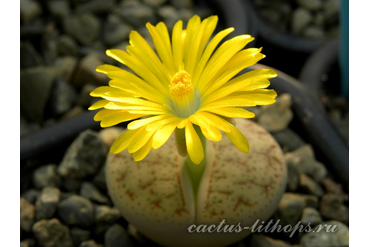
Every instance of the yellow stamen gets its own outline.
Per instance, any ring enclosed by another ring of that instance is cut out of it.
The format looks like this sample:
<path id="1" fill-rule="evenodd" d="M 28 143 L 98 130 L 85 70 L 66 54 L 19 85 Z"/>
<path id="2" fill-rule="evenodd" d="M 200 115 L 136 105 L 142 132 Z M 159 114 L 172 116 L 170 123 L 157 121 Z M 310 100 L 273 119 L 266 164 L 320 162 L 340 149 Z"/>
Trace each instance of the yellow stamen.
<path id="1" fill-rule="evenodd" d="M 175 112 L 180 117 L 187 117 L 194 113 L 197 104 L 195 104 L 194 99 L 194 93 L 193 86 L 191 80 L 190 74 L 183 69 L 175 74 L 170 83 L 169 87 L 172 100 Z"/>

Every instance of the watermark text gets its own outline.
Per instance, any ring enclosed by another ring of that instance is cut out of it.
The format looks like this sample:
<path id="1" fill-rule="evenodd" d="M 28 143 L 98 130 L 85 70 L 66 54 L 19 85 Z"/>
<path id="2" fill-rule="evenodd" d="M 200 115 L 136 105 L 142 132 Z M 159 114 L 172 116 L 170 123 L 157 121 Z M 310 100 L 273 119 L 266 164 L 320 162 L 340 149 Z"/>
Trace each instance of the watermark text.
<path id="1" fill-rule="evenodd" d="M 320 224 L 320 225 L 313 227 L 308 223 L 307 225 L 303 225 L 300 221 L 294 226 L 290 225 L 280 225 L 280 220 L 275 221 L 271 220 L 267 222 L 258 220 L 251 226 L 243 226 L 239 223 L 235 225 L 231 224 L 231 225 L 227 224 L 224 219 L 217 225 L 213 224 L 209 225 L 201 224 L 197 225 L 193 224 L 188 227 L 188 232 L 193 233 L 215 233 L 213 232 L 222 233 L 239 233 L 244 230 L 249 230 L 253 233 L 257 232 L 260 233 L 270 233 L 279 232 L 290 233 L 289 237 L 292 237 L 297 231 L 300 233 L 315 232 L 319 232 L 323 230 L 333 233 L 337 231 L 337 225 Z"/>

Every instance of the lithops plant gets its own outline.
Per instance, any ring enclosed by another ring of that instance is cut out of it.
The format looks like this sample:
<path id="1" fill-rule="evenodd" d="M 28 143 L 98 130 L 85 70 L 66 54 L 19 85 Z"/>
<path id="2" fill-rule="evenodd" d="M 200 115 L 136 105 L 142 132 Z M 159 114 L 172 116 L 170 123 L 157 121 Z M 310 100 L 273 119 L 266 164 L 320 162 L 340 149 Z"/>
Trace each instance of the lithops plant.
<path id="1" fill-rule="evenodd" d="M 275 210 L 285 189 L 287 178 L 287 170 L 280 147 L 268 132 L 252 121 L 237 119 L 235 124 L 250 142 L 250 151 L 246 154 L 239 151 L 225 135 L 220 142 L 207 142 L 207 164 L 200 183 L 199 190 L 194 194 L 189 176 L 184 164 L 186 159 L 178 155 L 173 135 L 164 146 L 149 153 L 147 158 L 139 162 L 135 162 L 131 154 L 124 152 L 117 154 L 109 154 L 106 165 L 107 186 L 112 200 L 123 216 L 140 231 L 143 235 L 164 246 L 225 246 L 237 241 L 249 235 L 250 231 L 242 228 L 251 226 L 258 220 L 267 220 Z M 200 230 L 204 229 L 203 225 L 215 225 L 213 233 L 197 233 L 196 228 Z M 232 230 L 225 228 L 226 225 L 235 227 L 239 224 L 241 228 Z M 196 232 L 191 233 L 189 229 Z"/>

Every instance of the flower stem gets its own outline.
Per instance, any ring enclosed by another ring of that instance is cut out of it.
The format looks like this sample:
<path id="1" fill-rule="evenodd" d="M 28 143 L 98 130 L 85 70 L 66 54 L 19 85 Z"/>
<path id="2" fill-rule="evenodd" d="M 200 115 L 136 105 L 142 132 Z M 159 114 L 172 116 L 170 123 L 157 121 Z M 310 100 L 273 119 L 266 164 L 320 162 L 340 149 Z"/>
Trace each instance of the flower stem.
<path id="1" fill-rule="evenodd" d="M 175 138 L 176 142 L 177 150 L 180 156 L 184 157 L 188 154 L 187 152 L 185 136 L 185 128 L 181 129 L 177 128 L 175 130 Z"/>
<path id="2" fill-rule="evenodd" d="M 194 127 L 202 143 L 204 155 L 204 159 L 199 163 L 201 164 L 194 164 L 191 160 L 188 154 L 187 158 L 186 156 L 185 165 L 186 169 L 189 175 L 190 180 L 192 185 L 194 197 L 196 201 L 199 186 L 207 163 L 206 148 L 206 140 L 199 127 L 195 125 Z"/>

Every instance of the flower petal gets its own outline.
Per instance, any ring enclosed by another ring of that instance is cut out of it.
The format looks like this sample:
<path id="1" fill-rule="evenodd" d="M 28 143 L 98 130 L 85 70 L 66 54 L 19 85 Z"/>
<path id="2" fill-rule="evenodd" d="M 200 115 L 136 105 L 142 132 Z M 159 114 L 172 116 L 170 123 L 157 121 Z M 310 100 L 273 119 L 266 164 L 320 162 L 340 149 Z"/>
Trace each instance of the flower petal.
<path id="1" fill-rule="evenodd" d="M 123 92 L 123 91 L 117 88 L 113 88 L 108 86 L 102 86 L 94 89 L 90 94 L 90 96 L 95 97 L 100 97 L 111 94 L 112 93 L 118 93 L 124 95 L 125 95 L 125 97 L 131 96 L 131 94 Z"/>
<path id="2" fill-rule="evenodd" d="M 192 75 L 192 79 L 193 85 L 196 88 L 199 81 L 199 78 L 201 75 L 205 66 L 206 66 L 208 61 L 214 50 L 222 39 L 233 31 L 234 31 L 234 28 L 228 28 L 216 34 L 214 38 L 210 41 L 201 57 L 200 61 L 195 70 L 194 75 Z"/>
<path id="3" fill-rule="evenodd" d="M 190 68 L 193 75 L 193 71 L 197 68 L 198 65 L 205 48 L 210 38 L 216 27 L 218 21 L 218 17 L 216 16 L 211 16 L 207 18 L 202 22 L 201 27 L 202 29 L 204 26 L 204 30 L 199 30 L 204 32 L 203 33 L 198 35 L 201 39 L 199 43 L 196 47 L 197 50 L 193 51 L 193 55 L 191 50 L 190 54 L 193 56 L 191 56 L 189 61 L 187 62 L 194 64 L 194 68 Z"/>
<path id="4" fill-rule="evenodd" d="M 159 81 L 157 77 L 153 75 L 152 71 L 135 58 L 131 56 L 126 52 L 121 50 L 115 49 L 110 49 L 112 50 L 107 50 L 106 54 L 111 57 L 124 64 L 130 68 L 138 75 L 151 85 L 156 88 L 160 88 L 162 90 L 168 90 L 168 88 L 166 89 L 163 84 Z M 116 72 L 118 71 L 113 71 Z"/>
<path id="5" fill-rule="evenodd" d="M 182 28 L 183 24 L 181 20 L 175 24 L 175 25 L 172 32 L 172 50 L 174 58 L 174 62 L 175 70 L 178 71 L 183 70 L 183 52 L 184 54 L 183 43 L 182 32 L 183 32 Z"/>
<path id="6" fill-rule="evenodd" d="M 204 158 L 204 152 L 202 144 L 200 139 L 193 126 L 191 122 L 187 122 L 185 129 L 186 146 L 190 158 L 194 164 L 199 164 Z"/>
<path id="7" fill-rule="evenodd" d="M 254 90 L 269 87 L 270 83 L 267 79 L 273 78 L 277 76 L 276 72 L 271 69 L 257 69 L 259 70 L 254 70 L 237 77 L 227 82 L 224 86 L 220 88 L 216 91 L 211 93 L 207 98 L 206 96 L 203 102 L 205 104 L 219 99 L 239 90 L 250 91 Z"/>
<path id="8" fill-rule="evenodd" d="M 230 140 L 241 152 L 248 153 L 249 151 L 249 144 L 247 140 L 243 134 L 234 126 L 233 125 L 230 132 L 225 132 L 225 133 Z"/>
<path id="9" fill-rule="evenodd" d="M 87 109 L 90 110 L 95 110 L 100 108 L 104 108 L 109 102 L 108 100 L 100 100 L 96 102 Z"/>
<path id="10" fill-rule="evenodd" d="M 232 124 L 221 118 L 211 113 L 205 112 L 201 111 L 203 112 L 197 111 L 194 115 L 201 119 L 198 121 L 204 121 L 208 123 L 210 125 L 216 127 L 221 130 L 225 132 L 230 132 L 231 130 L 231 126 L 233 126 Z"/>
<path id="11" fill-rule="evenodd" d="M 140 134 L 143 130 L 143 128 L 139 129 L 133 130 L 127 130 L 120 135 L 115 141 L 111 147 L 110 152 L 114 153 L 115 154 L 119 153 L 125 149 L 127 148 L 131 141 L 136 135 L 140 135 Z"/>
<path id="12" fill-rule="evenodd" d="M 213 126 L 209 126 L 209 128 L 201 128 L 201 130 L 204 136 L 211 141 L 215 141 L 217 142 L 221 140 L 222 139 L 222 135 L 219 130 L 215 127 Z"/>
<path id="13" fill-rule="evenodd" d="M 209 109 L 208 112 L 211 112 L 216 114 L 219 115 L 230 118 L 251 118 L 255 117 L 255 115 L 254 113 L 241 108 L 223 107 L 224 108 L 219 108 Z"/>
<path id="14" fill-rule="evenodd" d="M 147 131 L 156 130 L 162 126 L 173 122 L 178 122 L 180 118 L 177 118 L 179 117 L 169 115 L 164 118 L 160 120 L 155 121 L 149 124 L 147 124 L 146 129 Z"/>
<path id="15" fill-rule="evenodd" d="M 139 105 L 123 103 L 119 102 L 115 102 L 111 101 L 110 103 L 105 106 L 105 109 L 120 110 L 125 110 L 129 112 L 129 110 L 147 110 L 145 111 L 155 110 L 165 112 L 163 113 L 167 112 L 167 109 L 163 108 L 165 107 L 153 106 Z"/>
<path id="16" fill-rule="evenodd" d="M 188 22 L 187 26 L 185 39 L 184 42 L 184 60 L 185 70 L 190 74 L 192 74 L 193 66 L 194 68 L 194 63 L 191 63 L 190 58 L 195 58 L 196 54 L 196 49 L 198 49 L 198 44 L 202 35 L 203 29 L 202 31 L 200 27 L 201 23 L 200 17 L 196 15 L 194 15 Z"/>
<path id="17" fill-rule="evenodd" d="M 275 97 L 277 96 L 276 92 L 272 89 L 259 89 L 252 91 L 242 91 L 231 94 L 221 99 L 208 104 L 202 107 L 202 110 L 205 111 L 212 110 L 213 108 L 232 107 L 249 107 L 259 105 L 266 105 L 271 104 L 275 102 Z"/>
<path id="18" fill-rule="evenodd" d="M 141 148 L 133 154 L 133 159 L 134 157 L 135 162 L 141 161 L 142 160 L 147 156 L 151 149 L 153 140 L 153 135 L 142 148 Z"/>
<path id="19" fill-rule="evenodd" d="M 103 65 L 99 65 L 96 69 L 97 72 L 107 74 L 108 72 L 117 71 L 122 71 L 122 69 L 118 67 L 111 65 L 105 64 Z"/>
<path id="20" fill-rule="evenodd" d="M 123 71 L 112 71 L 107 73 L 107 75 L 110 79 L 114 80 L 127 82 L 131 84 L 139 90 L 140 90 L 144 98 L 163 104 L 166 103 L 167 98 L 166 93 L 162 93 L 164 92 L 159 90 L 162 88 L 155 88 L 140 78 L 126 71 L 122 70 Z"/>
<path id="21" fill-rule="evenodd" d="M 188 121 L 188 119 L 186 118 L 184 119 L 183 119 L 178 123 L 177 128 L 181 129 L 185 127 L 187 125 Z"/>
<path id="22" fill-rule="evenodd" d="M 192 123 L 197 125 L 201 127 L 202 128 L 208 129 L 210 126 L 207 121 L 206 121 L 202 118 L 196 117 L 198 116 L 194 114 L 190 116 L 189 119 Z"/>
<path id="23" fill-rule="evenodd" d="M 155 131 L 146 131 L 144 125 L 143 129 L 144 129 L 141 133 L 141 134 L 132 139 L 128 147 L 128 151 L 129 153 L 133 153 L 137 151 L 145 145 L 152 136 L 153 135 Z"/>
<path id="24" fill-rule="evenodd" d="M 130 129 L 130 130 L 139 128 L 143 126 L 151 123 L 155 121 L 157 121 L 163 119 L 167 117 L 166 115 L 157 115 L 159 116 L 155 116 L 142 119 L 134 121 L 129 124 L 128 124 L 127 128 Z"/>
<path id="25" fill-rule="evenodd" d="M 103 111 L 111 111 L 107 113 L 110 115 L 105 115 L 101 120 L 101 124 L 100 122 L 101 127 L 105 128 L 106 127 L 110 127 L 117 124 L 139 118 L 145 116 L 142 114 L 132 114 L 127 112 L 116 110 L 111 110 L 103 109 L 96 114 L 94 120 L 100 116 L 97 114 Z"/>
<path id="26" fill-rule="evenodd" d="M 147 54 L 143 53 L 143 52 L 140 47 L 128 46 L 127 45 L 126 49 L 131 56 L 133 57 L 151 71 L 156 78 L 165 86 L 166 86 L 168 81 L 171 79 L 169 75 L 170 75 L 167 69 L 164 69 L 162 62 L 161 64 L 162 66 L 158 65 L 147 56 Z"/>
<path id="27" fill-rule="evenodd" d="M 254 64 L 266 56 L 258 52 L 262 49 L 249 48 L 251 49 L 244 50 L 235 55 L 229 62 L 225 64 L 224 68 L 221 69 L 214 77 L 215 79 L 210 82 L 208 87 L 205 91 L 203 97 L 206 97 L 211 94 L 222 86 L 242 70 Z"/>
<path id="28" fill-rule="evenodd" d="M 152 107 L 162 109 L 166 108 L 165 107 L 157 103 L 156 103 L 146 100 L 134 97 L 127 97 L 124 93 L 118 92 L 112 92 L 101 96 L 102 98 L 115 102 L 125 103 L 127 104 L 143 106 Z"/>
<path id="29" fill-rule="evenodd" d="M 161 127 L 154 135 L 153 138 L 153 142 L 152 147 L 155 149 L 157 149 L 163 145 L 168 139 L 171 135 L 175 129 L 178 123 L 179 122 L 173 122 Z"/>
<path id="30" fill-rule="evenodd" d="M 167 69 L 168 69 L 171 75 L 174 75 L 176 72 L 174 65 L 174 62 L 171 47 L 169 41 L 169 37 L 167 29 L 163 22 L 159 22 L 161 23 L 158 23 L 156 27 L 155 27 L 149 23 L 145 24 L 150 33 L 159 56 Z"/>
<path id="31" fill-rule="evenodd" d="M 94 120 L 95 121 L 100 121 L 107 118 L 111 117 L 111 116 L 127 112 L 124 110 L 119 110 L 121 111 L 113 110 L 103 109 L 99 111 L 98 111 L 96 115 L 95 113 Z"/>
<path id="32" fill-rule="evenodd" d="M 241 35 L 233 38 L 223 43 L 216 51 L 212 56 L 205 67 L 199 79 L 202 83 L 197 86 L 201 93 L 207 88 L 208 84 L 215 76 L 218 71 L 238 52 L 243 48 L 244 48 L 246 44 L 254 39 L 249 35 Z"/>
<path id="33" fill-rule="evenodd" d="M 168 80 L 172 79 L 168 75 L 170 74 L 167 68 L 163 64 L 158 57 L 154 51 L 144 38 L 137 32 L 132 30 L 129 36 L 131 46 L 139 49 L 143 55 L 144 56 L 139 56 L 142 57 L 145 61 L 147 60 L 151 62 L 154 66 L 158 72 L 162 74 L 166 79 L 166 76 Z M 161 83 L 165 83 L 165 80 L 164 82 Z"/>

